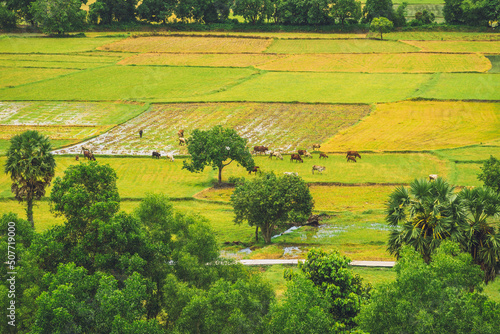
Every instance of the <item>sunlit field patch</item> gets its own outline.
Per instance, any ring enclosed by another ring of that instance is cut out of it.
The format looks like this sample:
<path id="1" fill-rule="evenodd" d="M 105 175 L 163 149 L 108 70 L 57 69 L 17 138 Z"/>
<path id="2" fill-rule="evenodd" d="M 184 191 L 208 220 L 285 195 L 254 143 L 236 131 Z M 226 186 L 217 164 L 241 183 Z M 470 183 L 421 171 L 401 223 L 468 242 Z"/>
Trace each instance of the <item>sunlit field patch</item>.
<path id="1" fill-rule="evenodd" d="M 250 37 L 248 38 L 257 37 L 262 37 L 274 39 L 363 39 L 366 37 L 366 33 L 326 33 L 304 32 L 235 32 L 233 31 L 229 32 L 205 31 L 203 32 L 189 32 L 175 33 L 175 35 L 198 36 L 218 36 L 222 37 L 235 36 Z M 170 33 L 166 33 L 167 36 Z"/>
<path id="2" fill-rule="evenodd" d="M 422 51 L 433 52 L 444 52 L 449 53 L 458 52 L 473 53 L 471 52 L 490 53 L 500 53 L 500 41 L 496 40 L 492 41 L 405 41 L 403 42 L 421 49 Z"/>
<path id="3" fill-rule="evenodd" d="M 34 68 L 11 68 L 5 67 L 0 69 L 0 88 L 12 87 L 35 82 L 56 77 L 74 72 L 76 70 L 70 69 L 56 69 Z"/>
<path id="4" fill-rule="evenodd" d="M 294 151 L 298 148 L 311 148 L 313 143 L 322 143 L 342 129 L 348 128 L 369 113 L 370 107 L 366 105 L 335 105 L 235 103 L 214 103 L 196 104 L 160 104 L 152 106 L 150 110 L 131 120 L 92 140 L 95 152 L 132 152 L 150 154 L 152 150 L 163 152 L 187 153 L 186 146 L 179 146 L 177 131 L 183 128 L 187 139 L 194 129 L 208 129 L 216 125 L 234 128 L 243 137 L 248 139 L 250 148 L 256 145 L 268 145 L 274 149 L 281 148 L 286 151 Z M 143 129 L 143 138 L 139 138 L 139 129 Z M 66 150 L 65 153 L 76 151 Z"/>
<path id="5" fill-rule="evenodd" d="M 115 42 L 111 44 L 100 47 L 99 50 L 114 51 L 139 52 L 175 52 L 173 53 L 183 52 L 187 53 L 191 52 L 214 53 L 244 53 L 248 52 L 252 53 L 264 51 L 271 43 L 272 39 L 260 38 L 234 38 L 228 37 L 224 38 L 212 37 L 191 37 L 183 36 L 181 37 L 159 36 L 153 37 L 144 37 L 130 38 Z"/>
<path id="6" fill-rule="evenodd" d="M 500 146 L 494 146 L 486 145 L 484 146 L 467 147 L 461 148 L 435 151 L 435 154 L 442 158 L 447 159 L 451 161 L 466 162 L 476 162 L 481 163 L 486 160 L 491 156 L 493 156 L 500 160 Z"/>
<path id="7" fill-rule="evenodd" d="M 397 40 L 402 40 L 406 41 L 410 40 L 425 41 L 423 40 L 448 41 L 496 41 L 500 40 L 500 34 L 496 33 L 488 33 L 466 32 L 446 32 L 438 31 L 440 32 L 426 31 L 398 31 L 394 32 L 391 32 L 387 34 L 384 34 L 384 39 Z M 368 34 L 370 35 L 377 36 L 379 34 L 373 33 Z M 428 0 L 422 0 L 427 2 Z"/>
<path id="8" fill-rule="evenodd" d="M 266 51 L 268 53 L 290 53 L 294 54 L 299 53 L 359 53 L 392 52 L 396 53 L 405 52 L 416 52 L 420 50 L 418 47 L 403 43 L 394 41 L 382 41 L 365 39 L 355 40 L 291 40 L 282 39 L 278 40 L 275 40 Z"/>
<path id="9" fill-rule="evenodd" d="M 0 90 L 0 99 L 17 100 L 40 100 L 44 101 L 51 100 L 82 101 L 93 100 L 111 101 L 118 100 L 142 100 L 157 101 L 191 99 L 203 100 L 203 95 L 219 90 L 228 85 L 233 85 L 255 73 L 252 69 L 219 68 L 160 67 L 134 66 L 110 66 L 108 67 L 84 71 L 23 87 Z"/>
<path id="10" fill-rule="evenodd" d="M 376 110 L 362 121 L 351 128 L 336 135 L 322 148 L 327 151 L 334 151 L 354 149 L 363 150 L 397 151 L 406 150 L 431 150 L 464 146 L 490 141 L 500 137 L 500 104 L 494 103 L 452 102 L 402 102 L 377 105 Z"/>
<path id="11" fill-rule="evenodd" d="M 83 69 L 101 66 L 108 64 L 112 64 L 118 61 L 122 57 L 105 57 L 89 55 L 40 55 L 36 54 L 16 55 L 12 55 L 0 54 L 0 66 L 11 67 L 51 68 L 60 68 Z"/>
<path id="12" fill-rule="evenodd" d="M 90 51 L 95 49 L 100 46 L 117 41 L 124 37 L 106 38 L 48 38 L 50 37 L 37 38 L 25 37 L 27 38 L 10 37 L 0 39 L 0 49 L 2 53 L 48 53 L 46 54 Z"/>
<path id="13" fill-rule="evenodd" d="M 482 55 L 474 54 L 425 54 L 410 53 L 406 54 L 339 54 L 331 55 L 327 54 L 317 55 L 294 55 L 284 58 L 277 59 L 272 62 L 256 66 L 259 68 L 267 70 L 288 71 L 336 72 L 395 73 L 422 73 L 445 72 L 486 72 L 491 68 L 491 64 L 489 60 Z"/>
<path id="14" fill-rule="evenodd" d="M 377 73 L 373 74 L 353 73 L 310 73 L 288 72 L 268 72 L 231 88 L 225 91 L 204 97 L 205 101 L 246 101 L 269 102 L 313 102 L 336 103 L 360 103 L 391 102 L 405 99 L 413 95 L 417 89 L 431 78 L 429 74 L 387 74 Z"/>
<path id="15" fill-rule="evenodd" d="M 118 63 L 122 65 L 158 65 L 181 66 L 200 66 L 223 67 L 242 67 L 255 66 L 267 63 L 271 61 L 275 61 L 284 56 L 285 55 L 253 54 L 180 54 L 150 53 L 146 53 L 127 58 Z"/>
<path id="16" fill-rule="evenodd" d="M 487 74 L 465 73 L 436 73 L 428 85 L 422 86 L 420 90 L 416 92 L 414 97 L 419 97 L 437 99 L 470 100 L 492 100 L 496 101 L 500 100 L 500 74 Z"/>

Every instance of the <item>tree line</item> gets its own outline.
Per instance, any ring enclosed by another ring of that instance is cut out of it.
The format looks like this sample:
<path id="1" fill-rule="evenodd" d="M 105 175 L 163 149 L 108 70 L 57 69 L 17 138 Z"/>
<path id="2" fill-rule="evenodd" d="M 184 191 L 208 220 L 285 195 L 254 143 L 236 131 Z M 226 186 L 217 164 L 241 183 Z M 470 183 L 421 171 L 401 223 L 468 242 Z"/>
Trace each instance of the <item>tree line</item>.
<path id="1" fill-rule="evenodd" d="M 406 23 L 406 11 L 407 3 L 404 2 L 395 10 L 392 0 L 367 0 L 364 6 L 357 0 L 142 0 L 97 0 L 89 6 L 88 12 L 81 9 L 82 4 L 86 4 L 88 0 L 6 0 L 0 3 L 0 28 L 16 27 L 16 22 L 21 20 L 40 27 L 46 33 L 64 33 L 83 30 L 89 25 L 109 25 L 115 23 L 123 23 L 140 22 L 148 24 L 166 24 L 170 22 L 197 23 L 205 24 L 218 23 L 238 23 L 238 19 L 229 19 L 231 11 L 236 15 L 242 17 L 249 24 L 258 24 L 308 26 L 368 24 L 375 18 L 384 17 L 391 21 L 395 27 L 410 25 L 432 24 L 436 16 L 426 10 L 416 13 L 414 20 Z M 462 0 L 445 0 L 444 17 L 448 24 L 460 24 L 474 26 L 495 26 L 490 22 L 497 22 L 500 15 L 500 0 L 484 1 Z"/>

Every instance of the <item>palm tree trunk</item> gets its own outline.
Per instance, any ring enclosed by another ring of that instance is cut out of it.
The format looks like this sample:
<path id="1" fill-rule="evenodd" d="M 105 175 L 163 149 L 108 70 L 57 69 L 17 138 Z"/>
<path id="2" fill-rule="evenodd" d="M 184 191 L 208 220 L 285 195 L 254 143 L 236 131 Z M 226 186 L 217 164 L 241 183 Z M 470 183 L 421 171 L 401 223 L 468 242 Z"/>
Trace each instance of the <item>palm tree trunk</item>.
<path id="1" fill-rule="evenodd" d="M 28 198 L 27 201 L 27 208 L 26 210 L 27 214 L 27 218 L 28 220 L 31 224 L 32 228 L 34 228 L 33 211 L 33 200 L 32 198 Z"/>

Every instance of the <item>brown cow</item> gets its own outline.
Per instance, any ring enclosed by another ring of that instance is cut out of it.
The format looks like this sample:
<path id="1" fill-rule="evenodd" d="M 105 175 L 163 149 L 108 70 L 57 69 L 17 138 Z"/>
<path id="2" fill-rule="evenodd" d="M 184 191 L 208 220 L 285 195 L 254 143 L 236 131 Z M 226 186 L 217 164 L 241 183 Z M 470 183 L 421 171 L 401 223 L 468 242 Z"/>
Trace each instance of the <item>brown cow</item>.
<path id="1" fill-rule="evenodd" d="M 181 137 L 179 139 L 179 145 L 182 146 L 184 144 L 186 144 L 186 139 Z"/>
<path id="2" fill-rule="evenodd" d="M 304 155 L 307 151 L 308 150 L 298 150 L 298 154 L 300 155 Z"/>
<path id="3" fill-rule="evenodd" d="M 184 130 L 182 129 L 178 131 L 178 136 L 179 138 L 184 137 Z"/>
<path id="4" fill-rule="evenodd" d="M 318 149 L 322 146 L 319 144 L 313 144 L 312 146 L 313 150 Z"/>
<path id="5" fill-rule="evenodd" d="M 361 158 L 360 154 L 356 151 L 347 151 L 346 158 L 348 158 L 350 156 Z"/>
<path id="6" fill-rule="evenodd" d="M 94 160 L 95 162 L 95 158 L 92 152 L 88 150 L 84 150 L 83 153 L 84 151 L 84 157 L 88 159 L 89 160 Z"/>
<path id="7" fill-rule="evenodd" d="M 323 158 L 328 158 L 328 156 L 324 153 L 320 153 L 319 159 L 320 157 L 320 159 Z"/>
<path id="8" fill-rule="evenodd" d="M 249 170 L 249 174 L 251 174 L 253 171 L 256 175 L 257 171 L 260 173 L 261 173 L 260 168 L 259 166 L 254 166 L 253 168 Z"/>
<path id="9" fill-rule="evenodd" d="M 143 134 L 143 130 L 141 129 L 140 128 L 139 133 L 140 138 L 142 138 Z"/>
<path id="10" fill-rule="evenodd" d="M 253 152 L 254 154 L 259 153 L 263 153 L 265 154 L 267 150 L 268 152 L 268 147 L 262 146 L 254 146 L 254 150 Z"/>
<path id="11" fill-rule="evenodd" d="M 347 162 L 351 161 L 356 162 L 356 160 L 355 156 L 348 156 L 347 158 Z"/>
<path id="12" fill-rule="evenodd" d="M 303 162 L 303 161 L 299 154 L 292 154 L 291 157 L 290 161 L 293 162 L 295 159 L 298 163 L 299 160 L 302 164 Z"/>
<path id="13" fill-rule="evenodd" d="M 77 154 L 75 157 L 76 162 L 77 161 L 79 161 L 79 157 Z"/>

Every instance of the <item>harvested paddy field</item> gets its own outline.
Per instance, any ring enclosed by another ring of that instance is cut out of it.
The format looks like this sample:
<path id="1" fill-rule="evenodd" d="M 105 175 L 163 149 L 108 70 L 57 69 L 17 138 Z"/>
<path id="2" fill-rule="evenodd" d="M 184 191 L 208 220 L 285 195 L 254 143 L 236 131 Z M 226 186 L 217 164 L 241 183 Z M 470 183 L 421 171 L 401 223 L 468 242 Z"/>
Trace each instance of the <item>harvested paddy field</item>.
<path id="1" fill-rule="evenodd" d="M 393 40 L 407 41 L 411 40 L 422 41 L 500 41 L 500 34 L 496 33 L 489 33 L 467 32 L 448 32 L 418 31 L 407 31 L 403 32 L 399 31 L 395 31 L 384 35 L 384 39 Z M 378 37 L 378 34 L 374 33 L 370 33 L 368 37 Z"/>
<path id="2" fill-rule="evenodd" d="M 330 138 L 341 129 L 345 129 L 356 123 L 370 112 L 370 107 L 366 105 L 341 105 L 279 104 L 241 103 L 212 103 L 194 104 L 161 104 L 153 105 L 148 111 L 100 136 L 91 140 L 89 144 L 94 147 L 94 152 L 101 154 L 137 154 L 150 155 L 152 150 L 156 150 L 163 154 L 167 152 L 172 152 L 176 154 L 187 154 L 185 146 L 179 146 L 177 135 L 178 129 L 184 129 L 188 138 L 193 129 L 208 129 L 216 125 L 234 128 L 243 137 L 249 140 L 248 144 L 250 148 L 256 145 L 268 145 L 275 148 L 281 147 L 285 152 L 292 152 L 299 148 L 309 148 L 314 143 L 320 143 Z M 79 147 L 63 149 L 60 153 L 76 153 L 80 151 Z M 144 132 L 143 138 L 139 138 L 138 133 L 141 128 Z"/>
<path id="3" fill-rule="evenodd" d="M 254 38 L 208 37 L 198 37 L 186 35 L 184 36 L 163 36 L 147 37 L 129 38 L 106 45 L 98 48 L 99 50 L 112 51 L 139 52 L 170 52 L 177 53 L 179 52 L 188 53 L 192 52 L 197 53 L 254 53 L 264 51 L 271 43 L 273 39 L 265 38 Z"/>
<path id="4" fill-rule="evenodd" d="M 368 39 L 344 40 L 320 40 L 306 39 L 302 40 L 276 39 L 266 51 L 268 53 L 290 53 L 294 54 L 303 53 L 386 53 L 417 52 L 421 49 L 416 46 L 411 45 L 397 41 L 375 40 Z"/>
<path id="5" fill-rule="evenodd" d="M 375 110 L 365 119 L 351 128 L 336 135 L 321 148 L 327 151 L 343 151 L 351 149 L 385 151 L 420 150 L 431 150 L 458 147 L 477 144 L 497 139 L 500 135 L 500 104 L 496 103 L 454 102 L 421 101 L 419 102 L 402 102 L 377 105 Z"/>
<path id="6" fill-rule="evenodd" d="M 0 54 L 0 66 L 5 67 L 18 67 L 41 68 L 54 68 L 77 69 L 86 69 L 115 63 L 123 57 L 113 56 L 78 55 L 46 55 L 34 54 L 12 55 Z"/>

